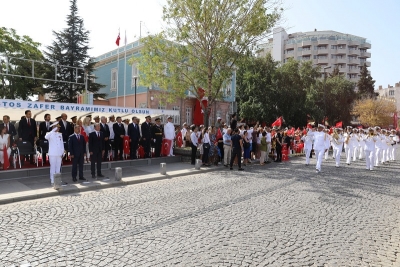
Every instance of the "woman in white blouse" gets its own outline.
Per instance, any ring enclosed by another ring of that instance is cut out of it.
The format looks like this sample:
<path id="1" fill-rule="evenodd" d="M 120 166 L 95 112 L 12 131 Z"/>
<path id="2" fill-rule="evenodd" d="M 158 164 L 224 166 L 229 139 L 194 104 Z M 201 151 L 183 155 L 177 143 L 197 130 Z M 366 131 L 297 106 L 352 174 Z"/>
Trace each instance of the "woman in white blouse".
<path id="1" fill-rule="evenodd" d="M 209 133 L 209 129 L 205 128 L 204 128 L 203 132 L 203 136 L 202 141 L 203 151 L 202 160 L 203 166 L 210 166 L 208 160 L 209 162 L 209 158 L 210 142 Z"/>
<path id="2" fill-rule="evenodd" d="M 5 148 L 6 146 L 8 158 L 9 157 L 11 153 L 10 144 L 10 138 L 9 134 L 6 134 L 6 127 L 3 125 L 1 125 L 0 128 L 0 164 L 0 168 L 3 168 L 4 160 L 4 152 L 3 154 L 4 146 Z"/>

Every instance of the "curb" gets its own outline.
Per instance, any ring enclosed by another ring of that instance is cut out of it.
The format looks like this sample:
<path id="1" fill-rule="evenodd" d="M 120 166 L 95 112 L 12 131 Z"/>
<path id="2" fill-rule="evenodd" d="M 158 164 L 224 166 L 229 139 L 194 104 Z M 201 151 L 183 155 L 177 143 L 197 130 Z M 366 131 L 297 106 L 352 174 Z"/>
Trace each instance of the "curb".
<path id="1" fill-rule="evenodd" d="M 134 177 L 121 178 L 121 181 L 113 181 L 111 180 L 106 182 L 98 180 L 94 181 L 97 182 L 88 186 L 79 184 L 78 183 L 77 187 L 65 189 L 62 188 L 58 190 L 51 189 L 47 189 L 32 190 L 27 192 L 19 193 L 14 193 L 6 194 L 2 196 L 0 194 L 0 205 L 30 200 L 35 200 L 43 198 L 66 195 L 71 194 L 110 188 L 117 187 L 121 187 L 129 185 L 144 183 L 154 181 L 169 179 L 191 175 L 200 173 L 204 173 L 218 170 L 224 168 L 223 166 L 214 167 L 205 169 L 195 170 L 171 171 L 165 175 L 159 174 L 151 174 Z"/>

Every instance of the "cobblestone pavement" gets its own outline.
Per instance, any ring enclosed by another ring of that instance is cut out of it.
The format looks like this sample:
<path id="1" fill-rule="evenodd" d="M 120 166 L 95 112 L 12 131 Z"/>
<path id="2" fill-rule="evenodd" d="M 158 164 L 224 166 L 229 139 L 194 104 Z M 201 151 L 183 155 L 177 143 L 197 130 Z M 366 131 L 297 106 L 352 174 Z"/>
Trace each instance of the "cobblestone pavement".
<path id="1" fill-rule="evenodd" d="M 0 266 L 18 266 L 22 263 L 29 263 L 33 266 L 400 266 L 399 246 L 400 240 L 400 162 L 380 167 L 374 171 L 367 171 L 361 161 L 335 169 L 333 159 L 323 163 L 322 173 L 317 174 L 313 165 L 304 166 L 304 158 L 299 157 L 284 163 L 272 163 L 265 166 L 247 166 L 244 172 L 224 170 L 154 182 L 81 194 L 43 199 L 0 206 Z"/>

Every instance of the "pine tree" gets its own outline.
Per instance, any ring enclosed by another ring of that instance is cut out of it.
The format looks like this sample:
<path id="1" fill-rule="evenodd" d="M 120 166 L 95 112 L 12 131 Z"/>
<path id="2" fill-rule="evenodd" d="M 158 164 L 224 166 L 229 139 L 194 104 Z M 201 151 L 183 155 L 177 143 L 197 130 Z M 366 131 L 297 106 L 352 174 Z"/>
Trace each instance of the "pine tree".
<path id="1" fill-rule="evenodd" d="M 70 13 L 67 17 L 67 27 L 60 32 L 52 31 L 55 38 L 51 46 L 47 46 L 47 51 L 44 52 L 47 61 L 52 64 L 57 64 L 57 70 L 54 68 L 49 68 L 47 72 L 47 78 L 52 79 L 56 77 L 59 82 L 49 82 L 43 89 L 43 93 L 50 93 L 52 100 L 58 102 L 67 102 L 71 103 L 76 102 L 77 97 L 77 93 L 85 93 L 85 85 L 75 83 L 84 83 L 85 75 L 85 71 L 89 77 L 94 78 L 92 74 L 95 63 L 88 55 L 89 32 L 84 27 L 83 19 L 78 15 L 77 0 L 70 0 Z M 97 93 L 104 85 L 95 83 L 88 79 L 88 92 L 94 93 L 94 98 L 100 97 L 104 97 L 107 95 Z M 77 70 L 76 68 L 82 68 Z"/>
<path id="2" fill-rule="evenodd" d="M 360 78 L 357 84 L 358 90 L 358 94 L 359 98 L 375 98 L 376 96 L 374 89 L 375 80 L 373 80 L 371 76 L 368 72 L 368 70 L 366 65 L 365 62 L 363 66 L 361 69 L 360 74 Z"/>

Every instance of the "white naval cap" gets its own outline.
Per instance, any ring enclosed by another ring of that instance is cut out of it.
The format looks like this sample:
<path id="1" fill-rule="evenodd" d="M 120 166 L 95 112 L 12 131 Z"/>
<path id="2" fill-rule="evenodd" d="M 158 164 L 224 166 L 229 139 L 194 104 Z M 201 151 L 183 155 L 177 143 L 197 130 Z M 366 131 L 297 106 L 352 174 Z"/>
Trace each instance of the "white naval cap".
<path id="1" fill-rule="evenodd" d="M 54 122 L 54 123 L 49 126 L 52 127 L 56 126 L 61 127 L 59 124 L 58 120 L 57 122 Z"/>
<path id="2" fill-rule="evenodd" d="M 325 128 L 325 126 L 321 124 L 318 124 L 318 128 Z"/>

